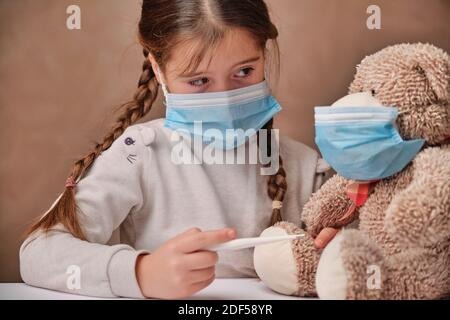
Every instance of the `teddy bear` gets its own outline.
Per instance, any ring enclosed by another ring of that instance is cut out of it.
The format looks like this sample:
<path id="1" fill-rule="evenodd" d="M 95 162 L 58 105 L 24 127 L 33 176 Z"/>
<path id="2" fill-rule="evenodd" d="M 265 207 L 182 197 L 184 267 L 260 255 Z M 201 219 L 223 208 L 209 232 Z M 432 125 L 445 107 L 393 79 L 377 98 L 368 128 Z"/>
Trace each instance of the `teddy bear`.
<path id="1" fill-rule="evenodd" d="M 335 112 L 321 114 L 316 111 L 316 141 L 325 160 L 337 173 L 327 180 L 305 205 L 302 212 L 302 227 L 287 221 L 279 221 L 261 233 L 260 237 L 293 234 L 304 234 L 294 240 L 255 246 L 253 259 L 256 273 L 266 286 L 281 294 L 328 299 L 438 299 L 450 296 L 450 105 L 449 101 L 450 75 L 450 59 L 446 52 L 430 44 L 409 43 L 389 46 L 364 58 L 356 68 L 356 73 L 346 96 L 327 109 Z M 328 145 L 318 137 L 319 122 L 329 123 L 343 118 L 351 120 L 349 124 L 327 134 L 336 135 Z M 354 168 L 345 153 L 358 144 L 355 139 L 364 134 L 372 141 L 374 145 L 355 155 Z M 313 241 L 323 228 L 333 228 L 339 231 L 324 249 L 317 248 Z M 357 128 L 362 118 L 370 125 L 377 119 L 385 119 L 385 126 L 369 127 L 368 135 L 364 128 Z M 375 140 L 384 138 L 385 133 L 395 141 L 392 148 L 379 157 L 385 147 Z M 366 153 L 368 166 L 361 165 L 357 159 Z M 335 144 L 341 147 L 341 153 L 329 147 Z M 378 171 L 371 166 L 378 162 Z M 329 151 L 328 158 L 323 155 Z M 356 115 L 348 111 L 355 110 Z"/>

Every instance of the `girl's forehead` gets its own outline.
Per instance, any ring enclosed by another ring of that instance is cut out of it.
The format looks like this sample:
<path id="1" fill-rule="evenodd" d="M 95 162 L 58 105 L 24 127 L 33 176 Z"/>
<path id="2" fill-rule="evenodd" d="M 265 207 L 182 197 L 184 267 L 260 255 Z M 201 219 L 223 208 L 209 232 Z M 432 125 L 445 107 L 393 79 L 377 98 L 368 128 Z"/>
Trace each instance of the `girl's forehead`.
<path id="1" fill-rule="evenodd" d="M 231 69 L 234 66 L 244 61 L 259 57 L 259 60 L 263 60 L 263 50 L 255 37 L 248 32 L 240 29 L 235 29 L 226 32 L 222 38 L 213 46 L 206 45 L 207 49 L 196 69 L 188 68 L 189 73 L 212 72 Z M 173 48 L 170 57 L 165 66 L 166 72 L 174 76 L 190 76 L 188 75 L 182 75 L 192 61 L 190 59 L 206 46 L 201 40 L 195 39 L 188 40 L 179 42 L 177 46 Z"/>

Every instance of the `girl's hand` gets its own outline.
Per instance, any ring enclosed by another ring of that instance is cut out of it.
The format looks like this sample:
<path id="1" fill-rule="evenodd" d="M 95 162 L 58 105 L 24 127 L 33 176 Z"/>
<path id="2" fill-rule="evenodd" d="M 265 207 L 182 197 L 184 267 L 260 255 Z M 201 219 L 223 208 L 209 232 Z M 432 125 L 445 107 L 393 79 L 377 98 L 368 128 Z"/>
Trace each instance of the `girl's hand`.
<path id="1" fill-rule="evenodd" d="M 322 229 L 317 236 L 314 241 L 315 246 L 320 249 L 321 249 L 325 248 L 327 244 L 331 241 L 340 230 L 340 229 L 329 227 Z"/>
<path id="2" fill-rule="evenodd" d="M 227 228 L 216 230 L 202 232 L 199 228 L 192 228 L 169 240 L 156 250 L 150 254 L 138 256 L 136 264 L 136 277 L 142 292 L 144 296 L 151 298 L 173 299 L 187 297 L 204 288 L 211 284 L 215 278 L 215 265 L 218 260 L 218 256 L 217 252 L 202 250 L 201 249 L 207 246 L 221 243 L 234 239 L 236 235 L 234 230 Z"/>

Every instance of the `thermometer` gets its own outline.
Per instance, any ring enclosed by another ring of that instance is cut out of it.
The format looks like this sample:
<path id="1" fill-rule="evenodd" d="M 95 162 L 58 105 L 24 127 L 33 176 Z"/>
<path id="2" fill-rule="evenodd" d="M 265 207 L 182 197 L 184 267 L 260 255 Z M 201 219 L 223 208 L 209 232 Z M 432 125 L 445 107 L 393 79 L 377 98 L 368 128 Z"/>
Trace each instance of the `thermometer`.
<path id="1" fill-rule="evenodd" d="M 231 240 L 227 242 L 216 245 L 206 247 L 204 250 L 214 251 L 229 250 L 238 250 L 253 247 L 257 245 L 264 244 L 281 241 L 292 240 L 304 236 L 304 234 L 298 234 L 294 235 L 275 236 L 265 237 L 243 238 L 239 239 Z"/>

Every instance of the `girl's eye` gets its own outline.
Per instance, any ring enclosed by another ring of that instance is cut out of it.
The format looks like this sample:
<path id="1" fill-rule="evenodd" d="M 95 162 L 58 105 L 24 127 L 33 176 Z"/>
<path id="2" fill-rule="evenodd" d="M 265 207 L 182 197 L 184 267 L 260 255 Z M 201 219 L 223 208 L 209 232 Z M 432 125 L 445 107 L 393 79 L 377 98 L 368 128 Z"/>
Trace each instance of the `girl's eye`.
<path id="1" fill-rule="evenodd" d="M 196 79 L 188 82 L 190 85 L 195 86 L 201 86 L 205 84 L 209 81 L 208 78 L 203 77 L 203 78 Z"/>
<path id="2" fill-rule="evenodd" d="M 237 76 L 243 78 L 249 76 L 249 75 L 254 69 L 251 67 L 247 67 L 240 69 L 238 73 L 237 72 Z"/>

